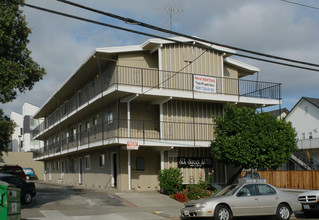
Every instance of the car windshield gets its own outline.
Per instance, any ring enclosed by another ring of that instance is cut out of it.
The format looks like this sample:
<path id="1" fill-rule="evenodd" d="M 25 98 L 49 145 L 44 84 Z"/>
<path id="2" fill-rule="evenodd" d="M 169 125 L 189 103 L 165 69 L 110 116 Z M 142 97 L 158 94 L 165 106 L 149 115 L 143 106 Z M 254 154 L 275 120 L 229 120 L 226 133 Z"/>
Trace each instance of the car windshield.
<path id="1" fill-rule="evenodd" d="M 230 185 L 225 187 L 225 188 L 220 191 L 216 193 L 214 197 L 228 196 L 232 195 L 237 191 L 240 186 L 241 185 L 233 184 L 235 185 Z"/>

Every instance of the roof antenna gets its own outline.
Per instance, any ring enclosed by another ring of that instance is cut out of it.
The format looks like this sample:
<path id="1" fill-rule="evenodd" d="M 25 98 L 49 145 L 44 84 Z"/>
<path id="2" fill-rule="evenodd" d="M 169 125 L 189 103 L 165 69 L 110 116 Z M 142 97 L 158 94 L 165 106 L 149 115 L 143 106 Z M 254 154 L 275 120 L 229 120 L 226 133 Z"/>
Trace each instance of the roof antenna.
<path id="1" fill-rule="evenodd" d="M 163 9 L 167 12 L 168 12 L 168 13 L 170 17 L 170 32 L 173 30 L 172 29 L 172 23 L 173 15 L 174 15 L 176 14 L 184 11 L 183 9 L 175 8 L 174 8 L 171 6 Z M 170 38 L 171 36 L 171 32 L 170 34 Z"/>

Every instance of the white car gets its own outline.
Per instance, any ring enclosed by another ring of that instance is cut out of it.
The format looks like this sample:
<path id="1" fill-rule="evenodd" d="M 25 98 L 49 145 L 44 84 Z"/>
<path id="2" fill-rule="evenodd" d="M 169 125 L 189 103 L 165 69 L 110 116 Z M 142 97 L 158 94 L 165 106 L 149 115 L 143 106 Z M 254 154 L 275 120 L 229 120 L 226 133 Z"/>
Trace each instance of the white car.
<path id="1" fill-rule="evenodd" d="M 234 217 L 245 216 L 263 216 L 270 215 L 276 216 L 277 219 L 282 220 L 288 220 L 293 212 L 302 210 L 301 205 L 296 195 L 284 192 L 269 184 L 256 182 L 249 182 L 251 183 L 246 183 L 230 185 L 226 187 L 211 198 L 196 200 L 188 202 L 181 211 L 181 218 L 204 217 L 208 217 L 220 220 L 230 220 Z"/>
<path id="2" fill-rule="evenodd" d="M 309 215 L 313 212 L 319 212 L 319 190 L 313 190 L 315 191 L 310 191 L 302 193 L 298 195 L 298 199 L 302 205 L 302 209 L 305 215 Z"/>

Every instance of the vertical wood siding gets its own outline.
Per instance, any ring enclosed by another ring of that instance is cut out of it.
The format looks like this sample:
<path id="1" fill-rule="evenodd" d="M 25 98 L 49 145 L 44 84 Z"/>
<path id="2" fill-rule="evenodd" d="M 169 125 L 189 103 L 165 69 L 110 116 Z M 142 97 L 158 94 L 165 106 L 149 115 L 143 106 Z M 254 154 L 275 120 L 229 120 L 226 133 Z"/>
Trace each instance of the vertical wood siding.
<path id="1" fill-rule="evenodd" d="M 163 119 L 165 123 L 162 124 L 163 130 L 163 137 L 169 139 L 197 140 L 213 140 L 213 115 L 223 115 L 223 104 L 209 103 L 187 101 L 171 100 L 163 105 Z M 168 123 L 173 122 L 175 123 Z"/>

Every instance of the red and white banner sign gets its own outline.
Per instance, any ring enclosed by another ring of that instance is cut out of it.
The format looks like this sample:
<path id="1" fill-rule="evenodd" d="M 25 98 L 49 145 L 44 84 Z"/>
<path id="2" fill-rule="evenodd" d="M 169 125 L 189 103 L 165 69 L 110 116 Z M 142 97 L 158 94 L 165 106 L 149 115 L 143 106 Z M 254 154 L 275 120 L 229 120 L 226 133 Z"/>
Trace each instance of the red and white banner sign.
<path id="1" fill-rule="evenodd" d="M 127 150 L 138 150 L 139 146 L 138 141 L 130 140 L 128 140 L 127 143 Z"/>

